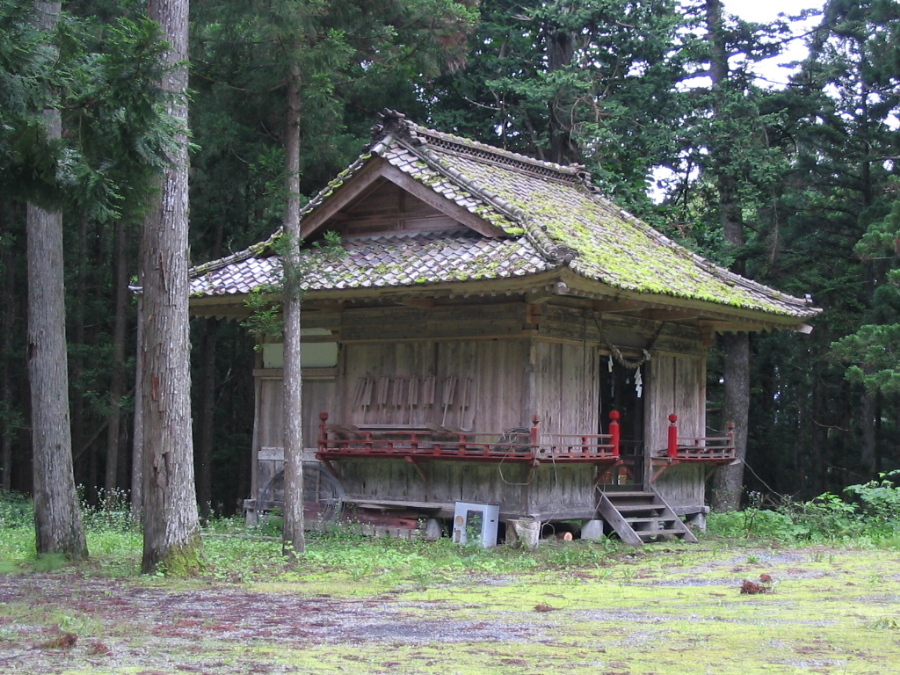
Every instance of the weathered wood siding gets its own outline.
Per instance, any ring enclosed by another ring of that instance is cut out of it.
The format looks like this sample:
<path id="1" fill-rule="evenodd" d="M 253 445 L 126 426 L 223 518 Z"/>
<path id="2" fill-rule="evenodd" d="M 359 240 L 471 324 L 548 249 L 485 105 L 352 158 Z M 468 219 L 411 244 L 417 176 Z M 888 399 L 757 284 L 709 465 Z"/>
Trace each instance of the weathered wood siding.
<path id="1" fill-rule="evenodd" d="M 595 505 L 594 467 L 586 464 L 572 465 L 556 465 L 549 463 L 544 463 L 532 474 L 529 489 L 528 513 L 537 515 L 543 520 L 558 520 L 592 517 Z"/>
<path id="2" fill-rule="evenodd" d="M 480 432 L 499 431 L 528 424 L 531 415 L 521 409 L 521 392 L 524 385 L 527 342 L 523 340 L 449 341 L 426 341 L 414 342 L 351 343 L 343 346 L 341 405 L 332 415 L 342 414 L 342 419 L 335 416 L 335 420 L 346 421 L 359 426 L 378 424 L 421 426 L 426 423 L 447 425 Z"/>
<path id="3" fill-rule="evenodd" d="M 256 385 L 256 410 L 253 447 L 253 465 L 251 483 L 251 494 L 256 498 L 272 477 L 283 469 L 283 383 L 279 369 L 257 370 Z M 319 428 L 318 413 L 331 402 L 335 400 L 336 382 L 332 380 L 318 380 L 310 379 L 303 382 L 303 429 L 304 447 L 308 449 L 304 459 L 312 459 L 312 451 L 317 443 Z"/>
<path id="4" fill-rule="evenodd" d="M 340 479 L 347 498 L 363 501 L 368 500 L 404 501 L 422 503 L 447 504 L 460 501 L 501 505 L 501 511 L 518 515 L 525 512 L 527 505 L 526 495 L 527 467 L 509 464 L 449 462 L 424 462 L 421 466 L 428 479 L 424 480 L 415 468 L 401 459 L 369 460 L 363 458 L 339 461 Z"/>
<path id="5" fill-rule="evenodd" d="M 364 193 L 332 218 L 328 229 L 336 231 L 346 236 L 379 234 L 394 232 L 464 229 L 464 226 L 387 180 L 378 180 Z"/>
<path id="6" fill-rule="evenodd" d="M 678 325 L 599 314 L 593 310 L 551 305 L 534 306 L 500 299 L 473 305 L 347 308 L 340 312 L 310 312 L 304 326 L 327 328 L 334 336 L 309 339 L 340 341 L 338 364 L 331 372 L 305 381 L 303 395 L 305 445 L 312 449 L 318 436 L 319 412 L 328 412 L 333 422 L 361 425 L 423 426 L 428 423 L 459 427 L 479 433 L 529 427 L 533 413 L 539 415 L 544 433 L 593 433 L 608 431 L 606 411 L 600 411 L 600 390 L 605 382 L 609 343 L 638 356 L 640 349 L 653 346 L 653 358 L 644 368 L 645 441 L 648 451 L 665 448 L 667 417 L 672 411 L 679 415 L 682 435 L 705 435 L 705 360 L 698 330 Z M 567 466 L 542 465 L 532 472 L 522 465 L 434 462 L 421 465 L 429 479 L 425 482 L 415 467 L 402 460 L 338 460 L 342 483 L 349 498 L 442 503 L 465 501 L 502 504 L 505 512 L 540 514 L 541 518 L 572 517 L 590 512 L 595 502 L 594 469 L 591 465 Z M 282 412 L 280 371 L 257 371 L 257 423 L 253 449 L 281 447 Z M 676 505 L 703 505 L 703 468 L 680 466 L 669 470 L 656 484 L 662 495 Z M 281 468 L 277 460 L 255 461 L 254 494 Z"/>
<path id="7" fill-rule="evenodd" d="M 647 408 L 645 434 L 647 452 L 657 454 L 667 446 L 668 415 L 674 413 L 678 416 L 679 436 L 705 436 L 706 418 L 705 408 L 706 396 L 706 359 L 685 357 L 657 356 L 649 362 L 649 384 L 647 394 Z M 673 506 L 699 506 L 704 504 L 705 494 L 704 476 L 706 467 L 678 465 L 669 469 L 654 485 L 661 496 Z"/>
<path id="8" fill-rule="evenodd" d="M 542 431 L 555 434 L 598 433 L 599 392 L 600 384 L 600 354 L 597 345 L 535 341 L 532 349 L 530 369 L 533 377 L 533 402 L 530 408 L 539 416 Z"/>

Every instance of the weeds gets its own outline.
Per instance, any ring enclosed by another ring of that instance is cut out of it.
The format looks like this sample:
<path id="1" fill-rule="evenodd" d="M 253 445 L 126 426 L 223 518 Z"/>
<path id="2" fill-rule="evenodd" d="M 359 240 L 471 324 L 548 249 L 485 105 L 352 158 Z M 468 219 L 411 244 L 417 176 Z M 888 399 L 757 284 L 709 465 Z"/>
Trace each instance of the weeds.
<path id="1" fill-rule="evenodd" d="M 761 509 L 761 499 L 752 500 L 754 505 L 742 511 L 709 515 L 709 528 L 712 533 L 731 538 L 767 539 L 787 543 L 844 543 L 859 546 L 876 546 L 895 549 L 900 548 L 900 491 L 894 482 L 900 479 L 900 471 L 892 471 L 864 484 L 852 485 L 844 489 L 844 497 L 829 492 L 807 502 L 784 500 L 773 510 Z"/>
<path id="2" fill-rule="evenodd" d="M 307 550 L 296 564 L 287 565 L 281 555 L 280 526 L 277 514 L 258 527 L 249 529 L 239 518 L 210 520 L 203 529 L 207 562 L 205 577 L 228 582 L 276 582 L 312 579 L 335 573 L 348 581 L 384 587 L 429 586 L 472 575 L 498 575 L 574 569 L 603 569 L 622 553 L 622 544 L 616 540 L 559 542 L 547 540 L 534 552 L 502 546 L 494 549 L 454 544 L 448 538 L 432 541 L 369 538 L 361 534 L 358 526 L 337 524 L 309 533 Z M 898 475 L 895 471 L 868 483 L 847 487 L 844 498 L 829 493 L 805 503 L 786 502 L 771 510 L 761 508 L 761 501 L 741 512 L 713 514 L 708 521 L 714 544 L 729 546 L 727 540 L 760 540 L 782 543 L 840 543 L 862 548 L 900 549 L 900 490 L 893 484 Z M 81 503 L 92 557 L 86 565 L 102 575 L 119 577 L 137 574 L 142 538 L 130 516 L 127 492 L 101 493 L 100 508 Z M 0 494 L 0 574 L 25 569 L 52 571 L 61 567 L 55 561 L 35 557 L 32 506 L 21 494 Z M 747 564 L 755 564 L 758 559 L 751 554 Z"/>

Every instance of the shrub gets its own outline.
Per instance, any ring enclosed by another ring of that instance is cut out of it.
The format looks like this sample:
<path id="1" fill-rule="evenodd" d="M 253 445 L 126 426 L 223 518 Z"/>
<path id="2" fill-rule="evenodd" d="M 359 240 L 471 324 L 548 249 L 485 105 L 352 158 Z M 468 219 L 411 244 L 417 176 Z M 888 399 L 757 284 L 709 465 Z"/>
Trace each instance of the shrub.
<path id="1" fill-rule="evenodd" d="M 800 503 L 786 498 L 774 510 L 765 510 L 756 506 L 738 512 L 710 514 L 709 531 L 720 536 L 741 538 L 745 537 L 806 542 L 866 541 L 893 548 L 900 539 L 900 488 L 895 484 L 900 478 L 900 470 L 894 470 L 866 483 L 848 486 L 843 490 L 844 496 L 827 492 L 810 501 Z"/>
<path id="2" fill-rule="evenodd" d="M 0 491 L 0 529 L 20 527 L 28 527 L 33 526 L 33 504 L 31 500 L 24 495 L 14 492 L 8 492 Z"/>

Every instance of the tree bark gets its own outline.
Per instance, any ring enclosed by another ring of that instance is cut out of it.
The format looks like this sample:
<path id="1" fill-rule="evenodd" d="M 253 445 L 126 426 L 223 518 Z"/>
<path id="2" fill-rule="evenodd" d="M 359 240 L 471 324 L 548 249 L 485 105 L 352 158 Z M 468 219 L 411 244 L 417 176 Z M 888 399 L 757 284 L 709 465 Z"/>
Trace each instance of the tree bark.
<path id="1" fill-rule="evenodd" d="M 143 518 L 143 497 L 144 493 L 143 482 L 143 449 L 144 441 L 143 414 L 144 404 L 142 346 L 143 342 L 143 300 L 140 293 L 137 297 L 136 326 L 136 352 L 134 398 L 134 409 L 132 451 L 131 502 L 131 515 L 133 523 L 141 523 Z"/>
<path id="2" fill-rule="evenodd" d="M 120 450 L 120 440 L 121 402 L 125 386 L 125 348 L 128 299 L 127 229 L 121 220 L 116 223 L 115 232 L 115 275 L 114 279 L 115 309 L 113 336 L 112 370 L 110 385 L 110 411 L 108 415 L 107 434 L 107 455 L 105 477 L 105 498 L 108 504 L 116 493 Z"/>
<path id="3" fill-rule="evenodd" d="M 284 259 L 283 300 L 283 343 L 284 355 L 283 382 L 285 479 L 283 537 L 283 555 L 293 557 L 305 550 L 305 541 L 303 503 L 303 471 L 302 460 L 303 446 L 302 423 L 302 379 L 300 354 L 301 310 L 300 273 L 299 268 L 300 220 L 300 132 L 301 110 L 300 91 L 301 75 L 299 65 L 292 64 L 288 81 L 288 104 L 285 144 L 286 192 L 287 198 L 283 227 L 288 246 Z"/>
<path id="4" fill-rule="evenodd" d="M 578 158 L 578 150 L 572 138 L 574 103 L 570 96 L 566 97 L 559 91 L 548 103 L 549 108 L 551 155 L 550 161 L 564 165 L 575 162 Z M 575 37 L 571 31 L 560 26 L 549 26 L 545 28 L 547 51 L 547 64 L 548 72 L 552 73 L 571 66 L 575 52 Z"/>
<path id="5" fill-rule="evenodd" d="M 742 461 L 739 465 L 719 467 L 714 476 L 712 502 L 715 509 L 721 511 L 735 510 L 739 508 L 743 489 L 743 463 L 746 457 L 750 390 L 749 347 L 749 337 L 746 332 L 732 334 L 727 334 L 722 337 L 726 354 L 724 378 L 725 393 L 723 411 L 724 419 L 735 423 L 735 435 L 736 457 Z"/>
<path id="6" fill-rule="evenodd" d="M 4 273 L 2 294 L 6 300 L 2 305 L 2 315 L 0 315 L 0 402 L 0 421 L 3 425 L 0 429 L 0 491 L 9 492 L 12 487 L 12 449 L 14 429 L 13 421 L 14 407 L 13 379 L 10 365 L 13 346 L 13 339 L 17 299 L 11 240 L 3 237 L 8 228 L 0 226 L 0 239 L 3 239 L 3 246 L 0 252 L 0 268 Z M 0 219 L 6 213 L 5 204 L 0 203 Z"/>
<path id="7" fill-rule="evenodd" d="M 725 367 L 725 420 L 735 422 L 736 455 L 743 461 L 733 466 L 722 466 L 715 473 L 711 506 L 716 510 L 733 510 L 739 508 L 743 486 L 744 461 L 747 449 L 749 406 L 749 337 L 747 333 L 723 335 Z M 733 247 L 742 247 L 745 242 L 742 211 L 737 182 L 733 175 L 728 142 L 715 144 L 710 148 L 717 187 L 719 212 L 726 244 Z M 727 46 L 723 27 L 721 0 L 706 0 L 707 38 L 711 47 L 710 71 L 713 99 L 713 111 L 714 123 L 723 117 L 722 103 L 729 76 Z M 731 269 L 739 274 L 744 272 L 742 259 L 738 259 Z"/>
<path id="8" fill-rule="evenodd" d="M 182 126 L 162 178 L 159 193 L 144 223 L 141 245 L 141 281 L 143 289 L 143 333 L 140 357 L 143 361 L 144 487 L 144 542 L 142 571 L 147 573 L 162 569 L 168 573 L 180 575 L 197 572 L 203 563 L 194 479 L 190 389 L 190 367 L 188 311 L 188 187 L 187 110 L 188 0 L 149 0 L 148 15 L 162 26 L 162 36 L 169 46 L 163 57 L 167 67 L 161 87 L 171 95 L 167 110 Z"/>
<path id="9" fill-rule="evenodd" d="M 202 358 L 200 392 L 201 410 L 199 439 L 196 456 L 197 486 L 197 493 L 201 516 L 205 522 L 210 517 L 212 494 L 212 461 L 214 448 L 215 418 L 216 351 L 219 323 L 217 319 L 208 319 L 204 328 L 202 343 Z"/>
<path id="10" fill-rule="evenodd" d="M 85 443 L 84 404 L 84 395 L 79 386 L 84 370 L 84 357 L 82 349 L 75 349 L 69 363 L 71 387 L 70 397 L 71 429 L 74 468 L 77 483 L 84 485 L 84 496 L 89 504 L 96 504 L 98 484 L 96 478 L 96 454 L 93 448 L 93 443 Z M 76 345 L 82 346 L 86 343 L 84 314 L 86 310 L 87 274 L 91 252 L 87 244 L 89 240 L 87 215 L 82 213 L 79 222 L 78 236 L 73 248 L 77 261 L 75 279 L 73 314 L 70 318 L 71 340 Z M 86 451 L 86 459 L 81 459 Z"/>
<path id="11" fill-rule="evenodd" d="M 31 390 L 33 459 L 33 482 L 37 554 L 60 553 L 71 559 L 84 559 L 88 554 L 73 473 L 68 392 L 67 351 L 65 332 L 65 311 L 62 214 L 57 210 L 49 211 L 29 203 L 27 209 L 28 330 L 27 361 Z M 61 9 L 60 2 L 35 2 L 37 21 L 40 28 L 48 33 L 54 29 Z M 44 110 L 45 129 L 49 138 L 61 139 L 62 125 L 59 110 Z"/>

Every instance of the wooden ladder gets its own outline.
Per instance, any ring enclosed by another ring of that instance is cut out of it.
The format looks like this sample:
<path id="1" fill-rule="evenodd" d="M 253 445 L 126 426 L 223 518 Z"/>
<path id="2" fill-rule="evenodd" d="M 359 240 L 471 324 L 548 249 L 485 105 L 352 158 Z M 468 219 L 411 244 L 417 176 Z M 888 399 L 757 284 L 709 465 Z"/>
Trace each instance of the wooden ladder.
<path id="1" fill-rule="evenodd" d="M 694 543 L 698 541 L 694 534 L 681 519 L 655 491 L 611 491 L 600 493 L 599 513 L 617 533 L 622 541 L 634 546 L 639 546 L 649 541 L 676 537 L 684 541 Z"/>

